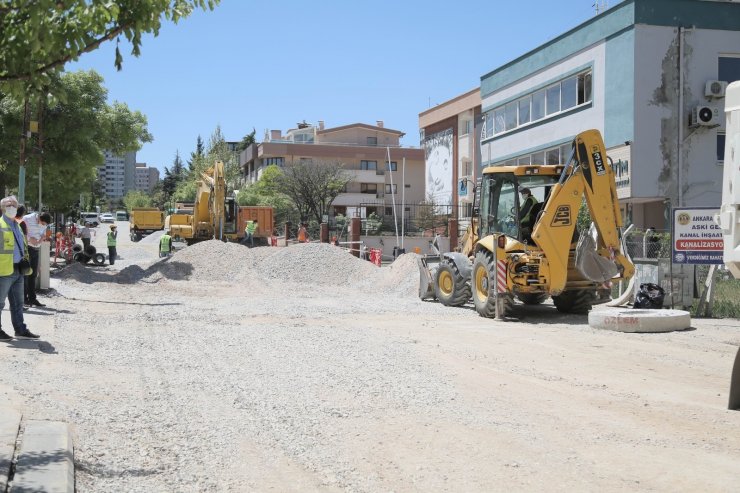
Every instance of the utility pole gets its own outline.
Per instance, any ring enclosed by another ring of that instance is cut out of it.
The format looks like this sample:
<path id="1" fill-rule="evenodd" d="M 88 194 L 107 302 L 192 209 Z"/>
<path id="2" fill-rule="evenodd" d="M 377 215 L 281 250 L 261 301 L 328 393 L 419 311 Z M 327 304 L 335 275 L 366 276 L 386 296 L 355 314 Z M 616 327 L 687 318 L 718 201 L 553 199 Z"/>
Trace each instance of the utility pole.
<path id="1" fill-rule="evenodd" d="M 26 162 L 26 147 L 28 135 L 29 107 L 28 97 L 24 98 L 24 105 L 21 134 L 20 145 L 19 179 L 18 190 L 18 195 L 17 199 L 20 204 L 24 203 L 25 199 L 25 174 L 26 170 L 25 166 Z"/>
<path id="2" fill-rule="evenodd" d="M 608 9 L 608 3 L 606 0 L 602 1 L 596 0 L 596 2 L 591 6 L 595 8 L 596 14 L 597 15 L 598 15 L 602 12 Z"/>

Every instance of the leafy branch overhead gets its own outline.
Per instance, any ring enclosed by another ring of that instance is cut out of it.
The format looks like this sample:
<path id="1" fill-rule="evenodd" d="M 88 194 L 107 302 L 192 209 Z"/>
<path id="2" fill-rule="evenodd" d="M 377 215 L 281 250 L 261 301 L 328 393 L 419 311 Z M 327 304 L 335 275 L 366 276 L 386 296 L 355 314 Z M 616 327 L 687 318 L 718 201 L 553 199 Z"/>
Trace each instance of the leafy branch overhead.
<path id="1" fill-rule="evenodd" d="M 195 9 L 212 10 L 221 0 L 128 0 L 106 1 L 72 0 L 0 0 L 0 83 L 5 91 L 21 97 L 31 89 L 40 90 L 48 85 L 50 75 L 63 69 L 66 63 L 78 60 L 82 54 L 93 51 L 106 41 L 114 40 L 118 43 L 122 37 L 131 44 L 131 55 L 138 56 L 141 52 L 142 34 L 158 35 L 163 21 L 177 22 L 191 14 Z M 114 63 L 117 69 L 122 69 L 123 57 L 117 44 Z"/>

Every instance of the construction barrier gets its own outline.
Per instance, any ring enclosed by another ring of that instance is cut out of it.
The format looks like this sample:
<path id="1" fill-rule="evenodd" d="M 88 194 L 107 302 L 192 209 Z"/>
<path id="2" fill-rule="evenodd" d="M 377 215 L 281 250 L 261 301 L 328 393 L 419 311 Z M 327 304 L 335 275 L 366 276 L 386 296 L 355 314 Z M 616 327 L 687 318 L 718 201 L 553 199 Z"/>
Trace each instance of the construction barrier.
<path id="1" fill-rule="evenodd" d="M 382 253 L 382 249 L 376 248 L 371 248 L 370 251 L 370 262 L 380 267 L 381 265 Z"/>
<path id="2" fill-rule="evenodd" d="M 277 237 L 275 236 L 271 236 L 270 241 L 271 246 L 277 246 Z"/>

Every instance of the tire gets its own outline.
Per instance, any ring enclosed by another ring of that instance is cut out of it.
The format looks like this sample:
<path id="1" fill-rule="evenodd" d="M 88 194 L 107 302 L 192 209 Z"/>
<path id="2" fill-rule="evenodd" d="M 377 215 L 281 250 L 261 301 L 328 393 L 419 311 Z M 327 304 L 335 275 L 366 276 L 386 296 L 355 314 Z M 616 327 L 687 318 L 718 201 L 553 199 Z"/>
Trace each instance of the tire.
<path id="1" fill-rule="evenodd" d="M 83 252 L 79 252 L 74 254 L 74 258 L 73 256 L 74 261 L 86 264 L 90 261 L 90 257 L 84 253 Z"/>
<path id="2" fill-rule="evenodd" d="M 88 247 L 84 249 L 84 253 L 88 256 L 90 257 L 94 257 L 95 256 L 97 252 L 95 247 L 93 245 L 89 245 Z"/>
<path id="3" fill-rule="evenodd" d="M 490 273 L 495 271 L 493 253 L 482 250 L 476 253 L 472 273 L 472 297 L 476 310 L 480 316 L 488 318 L 495 318 L 496 314 L 496 301 L 495 286 L 491 283 L 489 283 Z M 510 294 L 507 293 L 499 295 L 502 311 L 501 315 L 505 317 L 511 314 L 513 306 L 513 300 Z"/>
<path id="4" fill-rule="evenodd" d="M 545 293 L 520 293 L 516 296 L 523 304 L 528 305 L 535 305 L 543 303 L 550 296 Z"/>
<path id="5" fill-rule="evenodd" d="M 592 302 L 594 298 L 593 292 L 590 290 L 572 290 L 568 291 L 564 291 L 559 295 L 553 297 L 553 301 L 558 311 L 562 313 L 581 314 L 588 314 L 592 307 Z"/>
<path id="6" fill-rule="evenodd" d="M 97 265 L 104 265 L 105 263 L 105 255 L 101 253 L 95 253 L 93 257 L 93 262 Z"/>
<path id="7" fill-rule="evenodd" d="M 77 244 L 76 244 L 72 247 L 72 251 L 75 253 L 78 253 L 83 251 L 83 245 Z"/>
<path id="8" fill-rule="evenodd" d="M 437 299 L 445 306 L 462 306 L 470 299 L 471 293 L 470 283 L 461 275 L 456 265 L 452 262 L 446 263 L 440 265 L 435 278 L 434 288 Z"/>

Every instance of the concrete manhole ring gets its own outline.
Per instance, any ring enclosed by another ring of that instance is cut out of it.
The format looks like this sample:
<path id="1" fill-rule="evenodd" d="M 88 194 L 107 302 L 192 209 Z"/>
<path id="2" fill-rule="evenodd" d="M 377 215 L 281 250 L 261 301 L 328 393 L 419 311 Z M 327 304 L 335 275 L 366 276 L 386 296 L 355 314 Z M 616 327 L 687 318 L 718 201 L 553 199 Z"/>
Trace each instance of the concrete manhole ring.
<path id="1" fill-rule="evenodd" d="M 691 321 L 689 312 L 681 310 L 659 309 L 650 310 L 646 309 L 636 309 L 614 308 L 591 311 L 588 317 L 589 326 L 593 328 L 625 332 L 667 332 L 687 329 L 691 327 Z"/>

